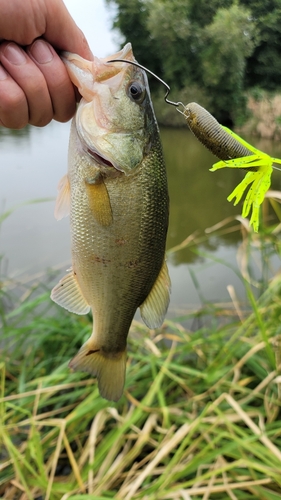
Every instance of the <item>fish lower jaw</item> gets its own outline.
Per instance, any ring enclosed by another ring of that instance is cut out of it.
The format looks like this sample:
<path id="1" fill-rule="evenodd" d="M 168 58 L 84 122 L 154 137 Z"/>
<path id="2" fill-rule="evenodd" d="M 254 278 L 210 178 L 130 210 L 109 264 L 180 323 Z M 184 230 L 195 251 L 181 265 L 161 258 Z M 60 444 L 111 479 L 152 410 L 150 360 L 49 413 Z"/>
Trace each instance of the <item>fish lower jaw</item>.
<path id="1" fill-rule="evenodd" d="M 120 168 L 115 164 L 114 164 L 107 158 L 102 154 L 100 152 L 96 147 L 92 146 L 89 145 L 89 141 L 84 138 L 81 134 L 80 135 L 78 131 L 78 135 L 83 152 L 94 161 L 97 165 L 99 167 L 102 169 L 106 169 L 105 172 L 107 174 L 111 177 L 116 175 L 111 175 L 115 173 L 119 174 L 124 171 Z"/>
<path id="2" fill-rule="evenodd" d="M 91 149 L 88 146 L 86 149 L 87 154 L 89 154 L 99 165 L 109 167 L 116 169 L 112 163 L 104 157 L 101 155 L 95 150 Z"/>

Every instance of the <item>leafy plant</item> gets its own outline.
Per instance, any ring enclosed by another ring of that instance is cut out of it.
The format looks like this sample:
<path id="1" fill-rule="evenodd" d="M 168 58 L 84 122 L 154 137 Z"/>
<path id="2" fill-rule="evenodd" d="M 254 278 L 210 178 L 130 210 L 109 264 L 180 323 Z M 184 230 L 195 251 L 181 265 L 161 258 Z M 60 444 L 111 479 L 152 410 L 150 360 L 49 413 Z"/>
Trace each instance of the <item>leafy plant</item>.
<path id="1" fill-rule="evenodd" d="M 4 316 L 1 338 L 0 395 L 0 495 L 6 499 L 80 500 L 117 498 L 170 499 L 200 498 L 235 499 L 265 498 L 269 500 L 281 498 L 280 408 L 281 404 L 281 348 L 280 305 L 281 281 L 278 275 L 269 283 L 257 301 L 245 272 L 247 265 L 242 265 L 249 304 L 242 309 L 235 299 L 228 304 L 206 304 L 201 308 L 175 320 L 166 320 L 162 328 L 152 332 L 137 321 L 133 322 L 130 334 L 125 394 L 117 404 L 111 404 L 100 398 L 95 380 L 82 373 L 70 373 L 66 364 L 92 330 L 89 318 L 72 315 L 50 303 L 49 292 L 36 288 Z M 189 329 L 182 327 L 183 322 L 200 326 Z M 1 298 L 6 299 L 2 289 Z"/>

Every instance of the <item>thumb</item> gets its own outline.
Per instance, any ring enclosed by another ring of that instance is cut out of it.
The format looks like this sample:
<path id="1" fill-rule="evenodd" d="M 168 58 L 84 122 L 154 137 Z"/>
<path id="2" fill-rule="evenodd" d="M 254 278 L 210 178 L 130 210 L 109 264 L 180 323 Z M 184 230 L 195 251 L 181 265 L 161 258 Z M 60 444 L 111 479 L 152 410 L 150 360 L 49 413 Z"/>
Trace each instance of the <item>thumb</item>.
<path id="1" fill-rule="evenodd" d="M 87 41 L 82 31 L 80 30 L 71 16 L 62 0 L 48 0 L 46 3 L 47 12 L 46 21 L 46 28 L 43 37 L 57 49 L 60 50 L 66 50 L 70 52 L 76 53 L 85 59 L 92 60 L 94 56 L 91 51 Z"/>

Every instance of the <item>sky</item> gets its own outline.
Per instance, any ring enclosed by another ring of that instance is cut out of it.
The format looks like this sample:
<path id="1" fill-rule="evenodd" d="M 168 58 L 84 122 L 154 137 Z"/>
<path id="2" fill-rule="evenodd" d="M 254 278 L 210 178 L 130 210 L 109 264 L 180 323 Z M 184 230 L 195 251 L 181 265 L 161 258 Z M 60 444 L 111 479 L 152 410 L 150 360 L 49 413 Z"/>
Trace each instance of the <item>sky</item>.
<path id="1" fill-rule="evenodd" d="M 93 54 L 99 57 L 103 57 L 115 53 L 119 48 L 118 43 L 120 39 L 116 33 L 111 32 L 112 20 L 114 13 L 114 7 L 106 5 L 105 0 L 63 0 L 70 13 L 79 27 L 84 33 L 92 50 Z"/>

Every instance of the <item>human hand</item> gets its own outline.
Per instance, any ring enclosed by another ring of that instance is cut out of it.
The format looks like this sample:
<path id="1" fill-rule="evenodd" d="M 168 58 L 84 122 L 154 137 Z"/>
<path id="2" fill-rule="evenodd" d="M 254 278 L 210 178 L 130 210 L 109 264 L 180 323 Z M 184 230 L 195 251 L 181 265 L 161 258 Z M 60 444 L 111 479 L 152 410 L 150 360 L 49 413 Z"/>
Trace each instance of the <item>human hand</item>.
<path id="1" fill-rule="evenodd" d="M 23 127 L 29 123 L 40 127 L 46 125 L 53 119 L 62 122 L 68 121 L 75 113 L 76 106 L 75 91 L 65 67 L 55 50 L 65 50 L 76 53 L 87 59 L 92 59 L 92 54 L 85 38 L 68 12 L 62 0 L 0 0 L 0 125 L 10 128 L 18 129 Z"/>

